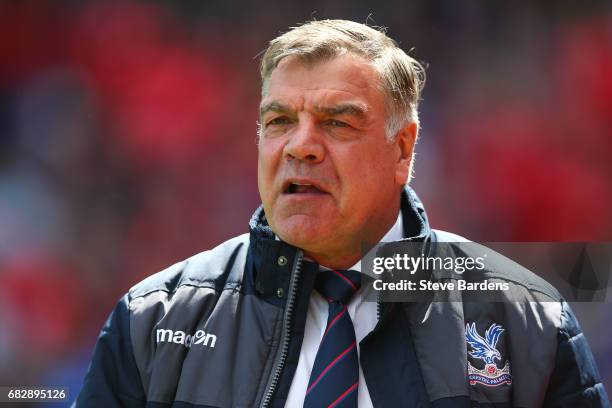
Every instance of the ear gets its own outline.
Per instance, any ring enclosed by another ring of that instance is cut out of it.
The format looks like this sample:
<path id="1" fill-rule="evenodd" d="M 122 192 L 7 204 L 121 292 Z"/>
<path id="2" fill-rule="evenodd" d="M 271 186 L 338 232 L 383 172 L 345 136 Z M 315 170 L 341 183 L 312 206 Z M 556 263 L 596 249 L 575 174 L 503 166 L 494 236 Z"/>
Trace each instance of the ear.
<path id="1" fill-rule="evenodd" d="M 395 142 L 398 151 L 396 167 L 395 180 L 398 185 L 403 185 L 407 183 L 410 175 L 414 149 L 418 134 L 418 124 L 412 122 L 398 132 Z"/>

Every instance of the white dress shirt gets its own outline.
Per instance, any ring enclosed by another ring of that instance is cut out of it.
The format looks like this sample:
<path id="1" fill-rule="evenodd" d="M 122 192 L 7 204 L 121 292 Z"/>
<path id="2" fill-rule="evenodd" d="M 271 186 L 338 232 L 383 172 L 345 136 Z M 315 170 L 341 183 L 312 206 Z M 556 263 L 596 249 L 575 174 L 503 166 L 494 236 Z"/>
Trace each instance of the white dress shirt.
<path id="1" fill-rule="evenodd" d="M 327 324 L 329 303 L 317 291 L 313 291 L 310 298 L 305 327 L 304 336 L 297 367 L 288 395 L 285 407 L 290 408 L 302 407 L 318 348 Z M 371 287 L 363 285 L 351 299 L 348 305 L 348 312 L 353 322 L 356 337 L 358 354 L 360 353 L 359 342 L 374 329 L 378 321 L 377 310 L 377 303 L 364 301 Z M 369 408 L 373 406 L 360 364 L 359 369 L 358 402 L 358 408 Z M 400 212 L 395 223 L 381 240 L 381 242 L 397 241 L 403 238 L 403 226 Z M 349 269 L 361 272 L 361 260 Z"/>

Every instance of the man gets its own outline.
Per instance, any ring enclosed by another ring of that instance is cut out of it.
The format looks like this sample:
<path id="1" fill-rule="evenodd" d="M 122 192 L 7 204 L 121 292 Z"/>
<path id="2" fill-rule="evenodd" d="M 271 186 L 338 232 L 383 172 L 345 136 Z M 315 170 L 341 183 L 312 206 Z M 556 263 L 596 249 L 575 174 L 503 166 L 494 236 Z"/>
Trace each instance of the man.
<path id="1" fill-rule="evenodd" d="M 457 302 L 376 303 L 364 301 L 372 281 L 359 275 L 363 253 L 378 242 L 401 241 L 433 245 L 459 237 L 430 229 L 422 204 L 407 186 L 419 127 L 417 106 L 424 78 L 422 67 L 383 33 L 361 24 L 339 20 L 309 22 L 273 40 L 262 58 L 258 182 L 263 204 L 252 217 L 249 232 L 152 276 L 132 288 L 119 302 L 101 333 L 77 406 L 218 407 L 357 407 L 393 407 L 548 406 L 553 407 L 610 406 L 588 346 L 570 309 L 548 285 L 531 275 L 512 270 L 504 271 L 518 288 L 547 297 L 549 302 L 520 302 L 482 305 Z M 478 358 L 487 359 L 485 368 L 501 373 L 494 385 L 486 372 L 474 367 Z M 468 368 L 484 373 L 479 378 L 468 377 Z M 521 353 L 529 340 L 532 353 Z"/>

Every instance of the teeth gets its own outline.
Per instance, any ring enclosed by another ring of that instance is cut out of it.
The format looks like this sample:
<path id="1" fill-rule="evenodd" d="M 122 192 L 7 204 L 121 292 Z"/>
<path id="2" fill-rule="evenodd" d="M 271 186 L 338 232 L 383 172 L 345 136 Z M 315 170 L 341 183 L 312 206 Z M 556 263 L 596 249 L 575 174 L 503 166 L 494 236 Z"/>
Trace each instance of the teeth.
<path id="1" fill-rule="evenodd" d="M 291 194 L 296 193 L 299 191 L 303 192 L 308 191 L 318 191 L 320 190 L 313 185 L 309 183 L 299 182 L 291 182 L 286 191 L 287 193 Z M 309 190 L 304 190 L 304 189 L 308 189 Z"/>

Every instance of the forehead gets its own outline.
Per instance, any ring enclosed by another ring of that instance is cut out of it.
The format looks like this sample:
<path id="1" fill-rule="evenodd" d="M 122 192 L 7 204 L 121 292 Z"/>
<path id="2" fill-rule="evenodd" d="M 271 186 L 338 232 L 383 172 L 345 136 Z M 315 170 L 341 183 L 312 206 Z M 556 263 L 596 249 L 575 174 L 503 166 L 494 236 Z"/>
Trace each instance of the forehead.
<path id="1" fill-rule="evenodd" d="M 267 91 L 262 100 L 261 105 L 277 101 L 292 106 L 295 110 L 310 109 L 320 105 L 330 105 L 346 102 L 354 102 L 372 109 L 385 102 L 379 84 L 379 75 L 367 60 L 353 55 L 342 55 L 331 59 L 310 63 L 306 63 L 296 56 L 285 57 L 274 70 L 271 75 L 267 85 Z"/>

